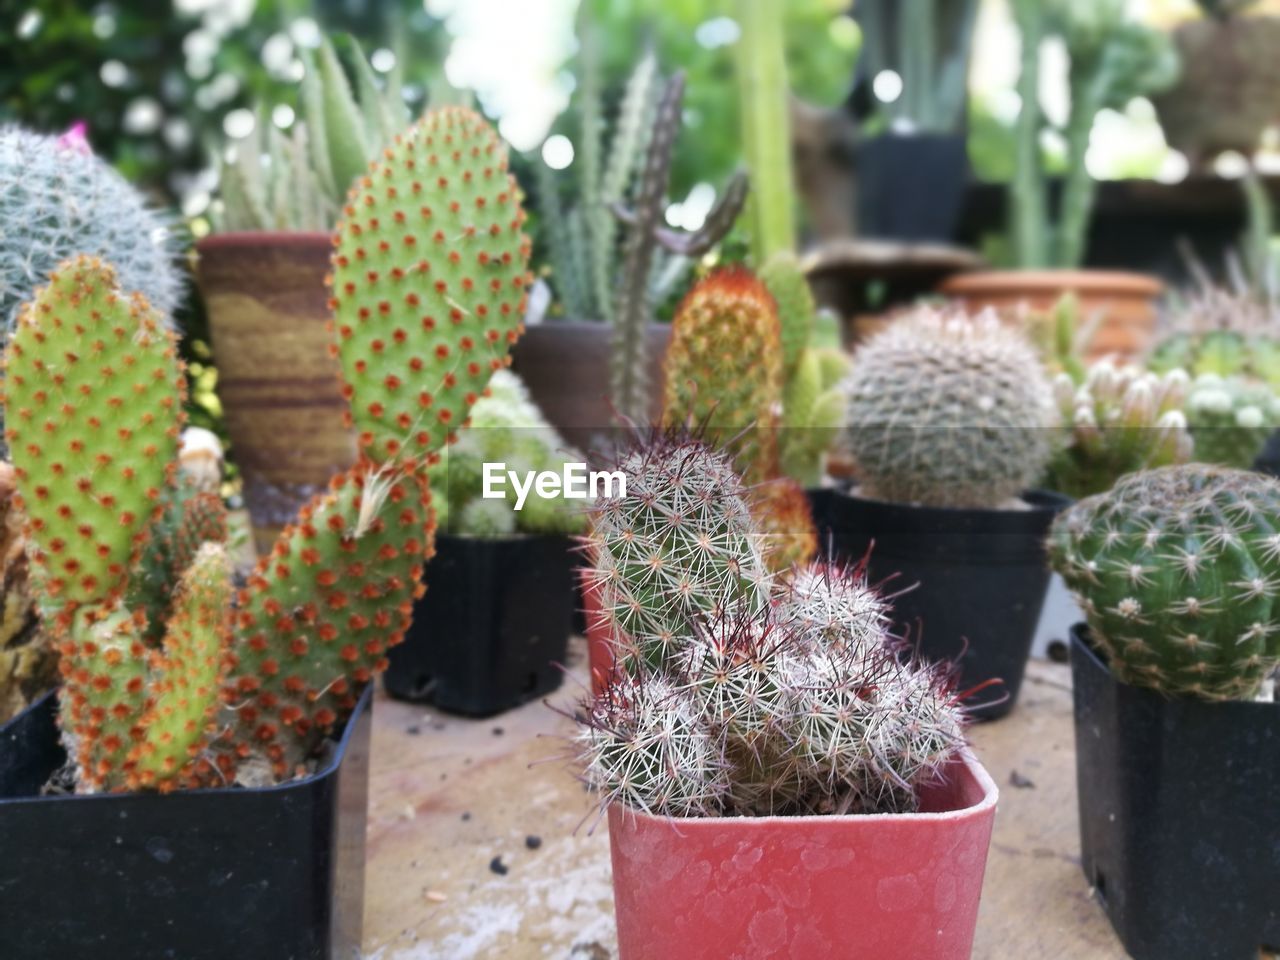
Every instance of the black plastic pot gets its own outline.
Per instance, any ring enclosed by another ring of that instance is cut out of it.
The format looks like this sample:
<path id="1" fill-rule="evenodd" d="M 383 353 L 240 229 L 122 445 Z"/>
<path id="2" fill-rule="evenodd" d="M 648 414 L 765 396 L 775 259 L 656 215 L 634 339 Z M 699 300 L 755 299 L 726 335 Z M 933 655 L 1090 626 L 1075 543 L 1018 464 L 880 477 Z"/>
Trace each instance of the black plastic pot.
<path id="1" fill-rule="evenodd" d="M 226 960 L 231 957 L 283 960 L 350 960 L 361 956 L 366 818 L 372 691 L 367 689 L 330 758 L 308 779 L 269 788 L 78 796 L 40 796 L 40 789 L 65 760 L 55 723 L 56 699 L 52 693 L 0 731 L 0 954 L 6 960 Z"/>
<path id="2" fill-rule="evenodd" d="M 916 243 L 950 243 L 955 239 L 964 201 L 969 172 L 966 138 L 959 134 L 909 134 L 887 133 L 860 143 L 857 151 L 858 203 L 859 235 L 871 238 Z"/>
<path id="3" fill-rule="evenodd" d="M 568 537 L 534 536 L 488 539 L 439 535 L 435 556 L 426 568 L 427 593 L 416 603 L 412 624 L 403 643 L 389 651 L 390 666 L 384 676 L 387 692 L 400 699 L 431 703 L 444 710 L 471 716 L 493 715 L 558 689 L 578 599 L 573 544 Z"/>
<path id="4" fill-rule="evenodd" d="M 821 544 L 833 558 L 854 562 L 870 553 L 869 572 L 872 583 L 888 580 L 885 590 L 892 593 L 918 583 L 918 587 L 893 600 L 893 615 L 897 628 L 918 641 L 919 652 L 929 660 L 958 660 L 962 691 L 998 679 L 1003 685 L 976 695 L 971 713 L 978 719 L 993 719 L 1007 714 L 1016 702 L 1049 580 L 1044 540 L 1055 515 L 1072 501 L 1056 493 L 1032 491 L 1024 495 L 1030 510 L 953 509 L 924 507 L 870 500 L 835 490 L 826 500 L 819 526 Z"/>
<path id="5" fill-rule="evenodd" d="M 1280 950 L 1280 721 L 1280 704 L 1167 699 L 1154 692 L 1119 683 L 1089 643 L 1087 627 L 1080 623 L 1070 631 L 1083 869 L 1128 953 L 1136 960 L 1257 960 L 1261 946 Z"/>

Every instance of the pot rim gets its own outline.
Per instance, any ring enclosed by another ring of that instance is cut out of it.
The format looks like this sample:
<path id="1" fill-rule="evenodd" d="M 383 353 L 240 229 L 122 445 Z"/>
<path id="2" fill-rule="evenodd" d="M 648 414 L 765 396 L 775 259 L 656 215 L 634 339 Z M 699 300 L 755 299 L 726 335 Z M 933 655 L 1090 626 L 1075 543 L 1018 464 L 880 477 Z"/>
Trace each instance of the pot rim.
<path id="1" fill-rule="evenodd" d="M 1134 271 L 1103 269 L 1030 269 L 1026 270 L 982 270 L 968 271 L 948 277 L 940 286 L 940 292 L 945 295 L 976 294 L 992 287 L 1001 287 L 1030 294 L 1041 294 L 1073 289 L 1083 293 L 1098 295 L 1113 294 L 1156 297 L 1165 289 L 1164 283 L 1154 276 Z"/>
<path id="2" fill-rule="evenodd" d="M 260 247 L 264 246 L 285 247 L 312 247 L 316 246 L 331 247 L 333 233 L 324 231 L 230 231 L 219 233 L 212 233 L 198 240 L 195 245 L 198 252 L 208 249 L 215 249 L 227 247 Z"/>
<path id="3" fill-rule="evenodd" d="M 345 759 L 361 715 L 372 710 L 374 683 L 370 682 L 366 686 L 345 724 L 341 736 L 329 739 L 333 746 L 326 761 L 306 776 L 267 786 L 249 788 L 229 786 L 181 790 L 168 794 L 144 791 L 116 793 L 74 794 L 13 797 L 0 796 L 0 811 L 8 804 L 53 803 L 96 801 L 133 802 L 158 798 L 159 802 L 170 802 L 185 797 L 217 795 L 229 796 L 278 794 L 308 786 L 314 782 L 334 776 Z M 57 696 L 59 687 L 42 696 L 12 720 L 41 708 L 49 699 Z"/>
<path id="4" fill-rule="evenodd" d="M 999 787 L 969 746 L 965 746 L 956 756 L 963 770 L 969 773 L 983 790 L 983 797 L 974 804 L 952 810 L 900 814 L 886 813 L 833 816 L 810 815 L 794 816 L 671 817 L 635 810 L 619 803 L 609 804 L 608 811 L 611 818 L 616 814 L 636 821 L 667 825 L 678 832 L 686 829 L 711 830 L 721 826 L 737 827 L 748 831 L 790 826 L 846 826 L 856 823 L 872 824 L 945 822 L 978 818 L 995 809 L 999 799 Z"/>

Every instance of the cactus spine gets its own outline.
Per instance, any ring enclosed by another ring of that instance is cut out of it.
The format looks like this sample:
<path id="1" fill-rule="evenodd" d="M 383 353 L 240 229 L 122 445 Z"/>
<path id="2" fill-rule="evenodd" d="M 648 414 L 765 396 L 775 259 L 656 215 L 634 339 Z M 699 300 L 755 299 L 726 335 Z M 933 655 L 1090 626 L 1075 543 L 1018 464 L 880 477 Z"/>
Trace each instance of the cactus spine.
<path id="1" fill-rule="evenodd" d="M 973 318 L 921 308 L 868 341 L 855 356 L 850 391 L 848 440 L 867 496 L 893 501 L 944 507 L 1000 507 L 1038 480 L 1051 452 L 1050 440 L 1055 420 L 1050 386 L 1035 352 L 1025 339 L 989 314 Z"/>
<path id="2" fill-rule="evenodd" d="M 1280 483 L 1259 474 L 1200 464 L 1185 464 L 1134 474 L 1122 479 L 1111 491 L 1083 500 L 1057 518 L 1050 536 L 1050 561 L 1081 601 L 1094 637 L 1120 681 L 1156 689 L 1173 696 L 1191 696 L 1212 700 L 1251 698 L 1280 660 Z"/>
<path id="3" fill-rule="evenodd" d="M 963 713 L 944 673 L 905 658 L 887 631 L 887 608 L 858 569 L 813 565 L 795 571 L 785 584 L 762 578 L 757 534 L 724 457 L 699 444 L 664 436 L 631 455 L 627 498 L 607 498 L 596 506 L 593 574 L 607 600 L 603 608 L 622 635 L 624 664 L 601 694 L 581 707 L 578 746 L 587 781 L 608 801 L 659 815 L 678 817 L 913 811 L 920 788 L 936 781 L 963 743 Z"/>
<path id="4" fill-rule="evenodd" d="M 683 73 L 677 72 L 667 83 L 656 109 L 651 136 L 631 207 L 614 204 L 614 212 L 627 228 L 624 260 L 615 309 L 611 374 L 612 399 L 617 411 L 639 424 L 649 421 L 650 386 L 647 376 L 646 328 L 651 318 L 650 284 L 655 252 L 658 247 L 683 257 L 701 257 L 726 235 L 741 211 L 747 192 L 746 178 L 739 173 L 729 183 L 700 229 L 688 234 L 663 226 L 672 156 L 681 125 L 681 111 L 685 81 Z"/>

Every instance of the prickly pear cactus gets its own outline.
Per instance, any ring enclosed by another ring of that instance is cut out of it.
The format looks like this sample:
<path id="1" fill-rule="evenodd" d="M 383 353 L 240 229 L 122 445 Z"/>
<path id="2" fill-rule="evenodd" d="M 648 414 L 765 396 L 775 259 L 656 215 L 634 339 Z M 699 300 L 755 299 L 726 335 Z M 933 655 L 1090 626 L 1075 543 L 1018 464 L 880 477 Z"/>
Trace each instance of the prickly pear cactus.
<path id="1" fill-rule="evenodd" d="M 665 361 L 666 385 L 662 417 L 665 428 L 700 427 L 709 443 L 730 453 L 747 483 L 755 483 L 778 474 L 777 426 L 783 376 L 781 334 L 776 304 L 763 283 L 743 267 L 728 267 L 716 271 L 697 283 L 678 308 Z"/>
<path id="2" fill-rule="evenodd" d="M 1080 599 L 1093 634 L 1119 680 L 1173 695 L 1218 700 L 1250 698 L 1280 659 L 1280 483 L 1259 474 L 1194 463 L 1125 476 L 1111 491 L 1081 501 L 1057 519 L 1050 535 L 1050 562 Z"/>
<path id="3" fill-rule="evenodd" d="M 530 276 L 527 268 L 530 251 L 518 186 L 508 170 L 507 148 L 484 118 L 464 107 L 436 108 L 398 137 L 353 188 L 337 231 L 331 288 L 343 380 L 362 451 L 377 463 L 404 456 L 423 457 L 440 449 L 460 428 L 493 372 L 507 363 L 507 350 L 520 334 Z"/>
<path id="4" fill-rule="evenodd" d="M 420 471 L 360 464 L 335 478 L 330 490 L 311 500 L 279 537 L 271 554 L 261 559 L 239 595 L 233 665 L 224 693 L 249 737 L 235 746 L 241 760 L 259 751 L 271 764 L 275 777 L 290 777 L 316 746 L 354 706 L 361 686 L 386 666 L 386 651 L 401 640 L 411 620 L 413 602 L 421 593 L 420 571 L 431 550 L 430 498 Z"/>
<path id="5" fill-rule="evenodd" d="M 623 633 L 635 656 L 656 666 L 678 654 L 690 632 L 692 617 L 741 605 L 755 610 L 766 603 L 768 584 L 759 535 L 752 520 L 745 489 L 726 457 L 698 442 L 663 433 L 623 454 L 616 468 L 626 479 L 625 496 L 616 488 L 612 496 L 601 497 L 594 506 L 587 551 L 593 562 L 590 577 L 600 596 L 602 611 Z"/>
<path id="6" fill-rule="evenodd" d="M 162 494 L 172 481 L 183 415 L 184 385 L 173 337 L 143 297 L 122 293 L 113 269 L 93 257 L 80 257 L 63 264 L 23 310 L 5 356 L 6 435 L 34 541 L 32 555 L 48 609 L 105 601 L 122 593 L 128 569 L 147 542 L 149 521 L 161 511 Z"/>
<path id="7" fill-rule="evenodd" d="M 921 307 L 872 338 L 856 353 L 850 385 L 848 444 L 856 462 L 864 494 L 877 499 L 942 507 L 998 508 L 1009 503 L 1038 480 L 1051 453 L 1056 418 L 1048 379 L 1033 348 L 1020 333 L 1003 326 L 992 313 L 970 318 L 961 313 L 944 313 Z"/>

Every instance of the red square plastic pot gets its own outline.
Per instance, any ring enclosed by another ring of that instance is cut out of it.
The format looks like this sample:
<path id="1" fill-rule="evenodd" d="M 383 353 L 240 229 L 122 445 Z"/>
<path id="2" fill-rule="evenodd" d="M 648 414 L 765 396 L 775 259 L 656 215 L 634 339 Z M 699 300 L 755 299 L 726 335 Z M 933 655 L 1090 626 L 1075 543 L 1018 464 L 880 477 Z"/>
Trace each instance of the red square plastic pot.
<path id="1" fill-rule="evenodd" d="M 970 957 L 998 792 L 988 772 L 969 754 L 954 763 L 945 782 L 922 796 L 922 812 L 908 815 L 675 819 L 650 816 L 615 806 L 608 811 L 620 960 L 965 960 Z"/>
<path id="2" fill-rule="evenodd" d="M 598 587 L 591 583 L 589 570 L 583 569 L 579 571 L 588 646 L 588 663 L 591 680 L 591 693 L 598 694 L 606 687 L 616 661 L 612 627 L 601 607 Z"/>

